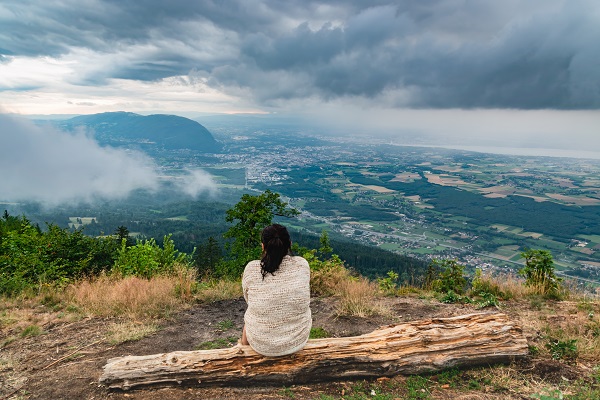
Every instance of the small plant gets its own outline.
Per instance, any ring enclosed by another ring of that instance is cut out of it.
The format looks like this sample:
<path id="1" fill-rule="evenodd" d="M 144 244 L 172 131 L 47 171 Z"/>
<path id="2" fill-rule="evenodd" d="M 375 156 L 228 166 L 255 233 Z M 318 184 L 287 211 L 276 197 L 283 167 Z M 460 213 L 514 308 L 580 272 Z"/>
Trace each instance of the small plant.
<path id="1" fill-rule="evenodd" d="M 223 332 L 231 329 L 235 326 L 234 325 L 233 321 L 229 320 L 225 320 L 217 323 L 217 330 Z"/>
<path id="2" fill-rule="evenodd" d="M 541 311 L 544 305 L 544 301 L 542 297 L 538 295 L 533 295 L 530 299 L 530 307 L 538 311 Z"/>
<path id="3" fill-rule="evenodd" d="M 471 379 L 468 383 L 468 388 L 472 390 L 479 390 L 481 389 L 481 385 L 477 380 Z"/>
<path id="4" fill-rule="evenodd" d="M 21 337 L 25 337 L 29 336 L 33 337 L 41 335 L 43 331 L 41 327 L 37 325 L 30 325 L 23 330 L 20 335 Z"/>
<path id="5" fill-rule="evenodd" d="M 313 327 L 312 329 L 311 327 L 309 338 L 312 339 L 325 338 L 330 337 L 330 333 L 328 332 L 324 329 L 320 327 Z"/>
<path id="6" fill-rule="evenodd" d="M 437 376 L 437 381 L 441 384 L 448 384 L 452 387 L 455 387 L 461 380 L 461 371 L 457 368 L 451 368 L 440 372 Z"/>
<path id="7" fill-rule="evenodd" d="M 439 300 L 443 303 L 451 304 L 456 303 L 471 303 L 472 301 L 469 297 L 465 296 L 462 296 L 456 293 L 452 290 L 450 290 L 444 294 Z"/>
<path id="8" fill-rule="evenodd" d="M 378 281 L 380 291 L 386 294 L 390 295 L 394 294 L 397 288 L 397 283 L 399 276 L 396 272 L 392 271 L 387 271 L 387 278 L 377 278 L 377 283 Z"/>
<path id="9" fill-rule="evenodd" d="M 0 343 L 0 349 L 2 349 L 7 346 L 11 343 L 13 342 L 18 338 L 15 336 L 10 336 L 1 342 Z"/>
<path id="10" fill-rule="evenodd" d="M 501 290 L 500 286 L 489 276 L 484 276 L 482 270 L 479 268 L 477 268 L 474 276 L 471 283 L 470 296 L 479 296 L 483 297 L 486 293 L 492 295 L 496 298 L 506 299 L 509 296 Z"/>
<path id="11" fill-rule="evenodd" d="M 531 397 L 535 399 L 544 400 L 560 400 L 564 399 L 563 394 L 560 390 L 554 390 L 549 392 L 540 394 L 533 394 Z"/>
<path id="12" fill-rule="evenodd" d="M 575 339 L 564 341 L 553 339 L 549 339 L 549 341 L 546 345 L 546 347 L 550 352 L 552 358 L 556 360 L 572 360 L 578 357 L 578 351 L 576 343 L 578 341 Z"/>
<path id="13" fill-rule="evenodd" d="M 284 387 L 280 392 L 284 397 L 291 398 L 291 399 L 295 398 L 295 395 L 291 388 L 287 387 Z"/>
<path id="14" fill-rule="evenodd" d="M 591 321 L 585 325 L 585 330 L 592 335 L 592 337 L 596 338 L 600 337 L 600 323 L 594 320 Z"/>
<path id="15" fill-rule="evenodd" d="M 495 295 L 487 292 L 480 295 L 481 299 L 480 300 L 476 302 L 478 308 L 494 307 L 498 307 L 499 306 L 499 302 Z"/>
<path id="16" fill-rule="evenodd" d="M 539 348 L 537 346 L 533 345 L 528 345 L 528 352 L 531 356 L 535 356 L 539 354 Z"/>

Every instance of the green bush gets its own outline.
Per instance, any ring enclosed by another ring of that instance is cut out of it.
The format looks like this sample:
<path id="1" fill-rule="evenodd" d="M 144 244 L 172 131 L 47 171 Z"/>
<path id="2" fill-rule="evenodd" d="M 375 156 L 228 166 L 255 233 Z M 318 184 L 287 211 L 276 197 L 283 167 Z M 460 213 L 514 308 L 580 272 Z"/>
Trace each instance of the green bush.
<path id="1" fill-rule="evenodd" d="M 388 271 L 386 278 L 376 278 L 379 285 L 379 289 L 384 293 L 389 294 L 395 294 L 397 287 L 397 282 L 400 276 L 396 272 L 392 271 Z"/>
<path id="2" fill-rule="evenodd" d="M 441 296 L 440 301 L 444 303 L 450 304 L 455 303 L 470 303 L 473 301 L 467 296 L 462 296 L 456 293 L 452 290 L 450 290 Z"/>
<path id="3" fill-rule="evenodd" d="M 46 285 L 63 285 L 81 276 L 96 274 L 112 265 L 115 246 L 111 240 L 87 237 L 80 231 L 71 232 L 54 225 L 48 225 L 46 233 L 32 224 L 24 217 L 15 222 L 15 218 L 5 215 L 4 219 L 0 219 L 0 294 L 11 295 L 19 294 L 28 289 L 39 289 Z"/>
<path id="4" fill-rule="evenodd" d="M 481 269 L 477 268 L 474 276 L 471 283 L 470 296 L 476 296 L 483 297 L 487 294 L 492 295 L 496 298 L 508 300 L 509 295 L 501 290 L 500 287 L 489 279 L 483 276 Z"/>
<path id="5" fill-rule="evenodd" d="M 465 291 L 467 281 L 464 275 L 464 266 L 459 264 L 456 260 L 451 260 L 447 259 L 439 260 L 436 259 L 431 262 L 428 268 L 426 276 L 426 287 L 440 293 L 448 293 L 451 291 L 458 295 L 462 295 Z"/>
<path id="6" fill-rule="evenodd" d="M 495 295 L 494 294 L 485 292 L 480 295 L 478 300 L 476 300 L 477 307 L 480 308 L 493 307 L 497 307 L 499 306 L 499 302 Z"/>
<path id="7" fill-rule="evenodd" d="M 548 298 L 560 299 L 561 285 L 562 279 L 555 275 L 555 269 L 553 259 L 551 253 L 545 250 L 528 250 L 520 254 L 525 260 L 525 266 L 518 272 L 526 278 L 525 285 L 535 288 L 538 293 Z"/>
<path id="8" fill-rule="evenodd" d="M 173 272 L 174 264 L 190 265 L 191 259 L 184 253 L 179 253 L 175 248 L 171 235 L 166 235 L 163 241 L 163 248 L 161 249 L 154 239 L 139 241 L 133 246 L 128 247 L 125 239 L 122 240 L 121 247 L 118 249 L 113 271 L 124 276 L 132 275 L 149 279 L 154 276 Z"/>

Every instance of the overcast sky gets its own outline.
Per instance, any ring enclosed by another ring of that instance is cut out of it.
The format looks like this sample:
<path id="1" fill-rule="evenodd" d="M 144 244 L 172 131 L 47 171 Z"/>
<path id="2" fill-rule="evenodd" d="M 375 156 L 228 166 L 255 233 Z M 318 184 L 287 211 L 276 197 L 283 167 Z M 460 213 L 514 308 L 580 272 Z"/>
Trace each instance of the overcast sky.
<path id="1" fill-rule="evenodd" d="M 9 112 L 25 114 L 83 114 L 120 110 L 144 113 L 161 112 L 195 117 L 203 113 L 257 112 L 297 115 L 327 123 L 331 130 L 393 135 L 419 134 L 440 137 L 449 142 L 478 140 L 493 143 L 507 139 L 553 147 L 567 146 L 600 151 L 600 0 L 343 0 L 322 1 L 300 0 L 61 0 L 1 0 L 0 5 L 0 104 Z"/>

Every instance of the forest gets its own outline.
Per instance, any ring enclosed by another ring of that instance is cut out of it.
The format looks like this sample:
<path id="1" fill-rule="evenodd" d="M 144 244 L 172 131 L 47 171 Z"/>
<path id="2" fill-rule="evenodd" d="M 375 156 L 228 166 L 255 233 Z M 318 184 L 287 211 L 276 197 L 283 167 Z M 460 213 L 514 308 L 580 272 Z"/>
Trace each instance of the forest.
<path id="1" fill-rule="evenodd" d="M 148 268 L 170 268 L 178 261 L 184 261 L 196 267 L 200 277 L 208 275 L 222 277 L 232 271 L 240 272 L 240 267 L 218 267 L 219 263 L 237 262 L 232 256 L 233 240 L 224 238 L 225 233 L 233 227 L 226 220 L 226 213 L 231 209 L 228 204 L 205 200 L 160 203 L 156 202 L 150 207 L 141 207 L 121 202 L 118 207 L 107 205 L 92 210 L 87 208 L 53 210 L 51 223 L 39 223 L 29 219 L 26 215 L 13 216 L 5 210 L 0 223 L 0 286 L 5 294 L 17 293 L 29 287 L 56 282 L 67 282 L 86 276 L 95 276 L 102 272 L 135 268 L 142 276 Z M 334 251 L 345 262 L 346 266 L 365 276 L 373 278 L 384 276 L 391 270 L 407 282 L 418 281 L 426 269 L 426 262 L 335 237 L 330 241 Z M 319 247 L 319 236 L 299 230 L 290 232 L 301 253 Z M 67 226 L 74 220 L 78 222 L 84 219 L 71 217 L 76 212 L 90 222 L 80 226 Z M 29 211 L 37 210 L 36 219 L 51 217 L 30 205 Z M 277 221 L 285 224 L 285 218 L 275 217 Z M 149 258 L 143 255 L 152 254 Z"/>

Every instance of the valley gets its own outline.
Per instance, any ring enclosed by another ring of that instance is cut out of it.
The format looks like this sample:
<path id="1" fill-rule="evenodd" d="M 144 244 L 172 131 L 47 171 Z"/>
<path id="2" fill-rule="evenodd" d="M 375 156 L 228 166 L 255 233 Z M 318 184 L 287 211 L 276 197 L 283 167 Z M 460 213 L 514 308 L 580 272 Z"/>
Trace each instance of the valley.
<path id="1" fill-rule="evenodd" d="M 378 139 L 327 136 L 293 124 L 279 125 L 249 118 L 236 121 L 209 119 L 205 123 L 219 144 L 217 152 L 194 150 L 172 143 L 168 146 L 147 144 L 143 149 L 160 167 L 164 186 L 159 193 L 135 192 L 129 199 L 90 205 L 66 206 L 48 210 L 36 204 L 1 204 L 12 213 L 23 213 L 38 223 L 50 222 L 81 229 L 91 235 L 110 234 L 117 226 L 126 225 L 134 236 L 159 238 L 171 232 L 182 251 L 190 252 L 209 237 L 216 237 L 223 244 L 222 234 L 227 228 L 223 214 L 226 209 L 237 202 L 243 193 L 258 193 L 268 189 L 279 193 L 294 207 L 302 212 L 298 219 L 284 221 L 299 234 L 317 236 L 325 229 L 335 239 L 371 246 L 425 261 L 441 257 L 457 259 L 470 268 L 516 271 L 522 263 L 520 253 L 527 248 L 550 250 L 553 254 L 559 274 L 575 277 L 583 284 L 600 281 L 600 160 L 533 156 L 514 156 L 430 147 L 398 145 Z M 183 195 L 172 188 L 172 183 L 188 170 L 199 168 L 210 173 L 218 188 L 217 192 L 192 198 Z M 101 132 L 105 141 L 110 139 L 110 129 Z M 382 270 L 368 273 L 383 275 L 388 271 Z"/>

